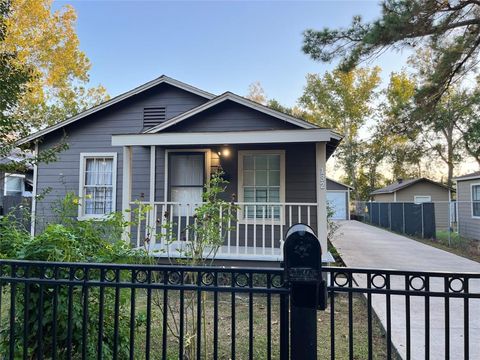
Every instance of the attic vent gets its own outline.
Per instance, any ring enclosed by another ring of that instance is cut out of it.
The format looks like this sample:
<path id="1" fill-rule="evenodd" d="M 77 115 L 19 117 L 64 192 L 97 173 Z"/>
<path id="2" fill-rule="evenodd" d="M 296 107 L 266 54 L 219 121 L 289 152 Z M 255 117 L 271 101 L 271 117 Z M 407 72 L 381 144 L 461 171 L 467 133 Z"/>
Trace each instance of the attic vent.
<path id="1" fill-rule="evenodd" d="M 152 107 L 144 108 L 144 112 L 143 123 L 145 128 L 149 128 L 157 125 L 165 121 L 166 119 L 166 107 L 162 106 L 164 107 Z"/>

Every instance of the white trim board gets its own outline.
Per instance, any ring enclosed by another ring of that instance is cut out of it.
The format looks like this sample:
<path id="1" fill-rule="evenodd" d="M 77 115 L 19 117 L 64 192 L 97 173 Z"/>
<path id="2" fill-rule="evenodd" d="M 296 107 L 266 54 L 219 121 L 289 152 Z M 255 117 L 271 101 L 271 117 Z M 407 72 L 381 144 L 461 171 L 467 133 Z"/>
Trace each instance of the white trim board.
<path id="1" fill-rule="evenodd" d="M 167 202 L 169 197 L 168 195 L 169 188 L 168 184 L 169 174 L 169 153 L 194 152 L 204 152 L 205 161 L 204 165 L 205 169 L 205 180 L 208 181 L 211 175 L 211 149 L 165 149 L 165 156 L 164 165 L 165 163 L 164 172 L 164 201 Z"/>
<path id="2" fill-rule="evenodd" d="M 480 216 L 478 216 L 474 215 L 473 210 L 474 201 L 478 201 L 473 199 L 473 187 L 476 186 L 480 186 L 480 182 L 478 183 L 474 183 L 470 184 L 470 189 L 471 207 L 471 217 L 474 219 L 480 219 Z"/>
<path id="3" fill-rule="evenodd" d="M 39 131 L 18 141 L 16 145 L 22 145 L 47 134 L 79 120 L 131 97 L 147 90 L 160 84 L 165 83 L 203 97 L 209 100 L 215 97 L 215 95 L 174 79 L 164 75 L 160 76 L 160 77 L 146 83 L 96 106 L 80 113 L 55 125 L 49 127 Z"/>
<path id="4" fill-rule="evenodd" d="M 9 177 L 13 177 L 20 178 L 25 180 L 26 176 L 24 174 L 10 173 L 5 173 L 4 176 L 4 196 L 8 196 L 7 191 L 8 191 L 7 186 L 7 180 Z M 21 191 L 19 192 L 23 197 L 23 195 L 25 192 L 25 181 L 21 182 Z"/>
<path id="5" fill-rule="evenodd" d="M 85 184 L 85 167 L 86 163 L 85 159 L 90 158 L 113 158 L 112 171 L 112 212 L 116 212 L 116 208 L 117 176 L 117 152 L 91 152 L 89 153 L 80 153 L 79 183 L 79 189 L 78 196 L 79 200 L 78 213 L 78 220 L 91 219 L 101 219 L 105 218 L 109 214 L 92 214 L 86 215 L 83 213 L 84 209 L 83 202 L 83 191 Z"/>
<path id="6" fill-rule="evenodd" d="M 194 108 L 179 115 L 147 130 L 143 133 L 156 133 L 169 127 L 179 123 L 188 118 L 228 100 L 261 112 L 287 122 L 298 126 L 304 129 L 315 129 L 319 127 L 305 121 L 275 110 L 230 92 L 227 92 L 211 100 L 206 103 Z"/>
<path id="7" fill-rule="evenodd" d="M 291 143 L 314 142 L 329 142 L 331 139 L 340 140 L 342 137 L 328 129 L 300 129 L 298 130 L 284 130 L 221 132 L 170 133 L 142 134 L 112 135 L 112 146 L 119 146 L 172 145 L 196 145 L 200 144 L 211 145 L 240 144 L 273 143 Z"/>
<path id="8" fill-rule="evenodd" d="M 279 193 L 280 199 L 279 203 L 285 203 L 286 195 L 286 183 L 285 160 L 286 151 L 281 149 L 274 149 L 270 150 L 239 150 L 237 153 L 237 186 L 238 202 L 242 203 L 246 201 L 244 200 L 243 181 L 243 162 L 244 156 L 259 154 L 272 155 L 280 155 L 280 180 Z M 242 208 L 238 212 L 238 224 L 245 224 L 262 223 L 262 219 L 255 218 L 249 219 L 244 218 Z M 285 224 L 285 215 L 282 210 L 280 213 L 280 219 L 274 219 L 273 224 Z M 265 219 L 265 223 L 272 223 L 272 220 L 269 218 Z"/>

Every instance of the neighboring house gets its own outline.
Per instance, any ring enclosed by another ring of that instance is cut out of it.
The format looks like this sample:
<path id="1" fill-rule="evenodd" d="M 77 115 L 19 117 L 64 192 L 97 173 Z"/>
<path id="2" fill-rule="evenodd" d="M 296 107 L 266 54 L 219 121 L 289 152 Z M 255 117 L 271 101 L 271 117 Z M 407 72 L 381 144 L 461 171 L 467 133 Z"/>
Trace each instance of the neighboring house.
<path id="1" fill-rule="evenodd" d="M 32 196 L 33 184 L 33 166 L 24 172 L 7 172 L 0 170 L 0 216 L 6 214 L 11 210 L 16 208 L 24 202 L 29 203 Z M 16 152 L 12 152 L 10 155 L 0 160 L 0 164 L 8 164 L 18 162 L 25 157 Z"/>
<path id="2" fill-rule="evenodd" d="M 80 195 L 79 219 L 100 218 L 113 211 L 122 211 L 127 219 L 132 216 L 130 210 L 142 204 L 149 204 L 154 209 L 137 225 L 132 227 L 130 242 L 142 247 L 145 238 L 151 238 L 149 246 L 165 250 L 171 255 L 185 242 L 180 241 L 169 246 L 156 236 L 167 216 L 176 224 L 174 231 L 178 240 L 192 240 L 192 235 L 183 230 L 186 224 L 192 224 L 195 205 L 202 201 L 202 189 L 212 171 L 221 167 L 230 181 L 224 195 L 227 200 L 236 199 L 240 208 L 235 226 L 217 255 L 218 259 L 278 261 L 282 259 L 281 248 L 287 228 L 293 223 L 302 222 L 312 225 L 326 250 L 326 188 L 325 165 L 341 140 L 341 136 L 331 131 L 269 108 L 229 92 L 217 96 L 168 77 L 163 76 L 58 124 L 38 132 L 22 140 L 21 144 L 29 143 L 37 152 L 60 143 L 66 134 L 69 148 L 60 154 L 57 162 L 38 165 L 34 175 L 34 194 L 51 187 L 42 201 L 32 205 L 36 221 L 33 231 L 38 231 L 52 214 L 51 204 L 71 190 Z M 157 232 L 149 233 L 147 225 L 156 227 Z"/>
<path id="3" fill-rule="evenodd" d="M 468 174 L 456 178 L 457 196 L 457 207 L 458 227 L 458 231 L 461 236 L 477 240 L 480 240 L 480 171 Z"/>
<path id="4" fill-rule="evenodd" d="M 383 188 L 376 190 L 371 193 L 372 200 L 378 202 L 411 202 L 415 203 L 434 202 L 436 228 L 440 230 L 448 229 L 450 224 L 449 213 L 451 194 L 452 190 L 448 186 L 431 180 L 426 178 L 419 178 L 415 179 L 399 179 L 394 183 Z"/>
<path id="5" fill-rule="evenodd" d="M 350 219 L 350 191 L 354 189 L 352 187 L 336 181 L 327 177 L 327 201 L 333 212 L 332 220 L 346 220 Z"/>

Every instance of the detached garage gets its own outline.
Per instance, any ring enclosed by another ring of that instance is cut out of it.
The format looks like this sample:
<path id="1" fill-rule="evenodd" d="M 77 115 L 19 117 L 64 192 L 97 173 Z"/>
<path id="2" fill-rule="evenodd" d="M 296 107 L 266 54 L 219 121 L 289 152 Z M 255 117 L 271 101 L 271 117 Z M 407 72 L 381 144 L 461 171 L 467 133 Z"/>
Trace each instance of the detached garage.
<path id="1" fill-rule="evenodd" d="M 350 217 L 349 205 L 350 197 L 350 192 L 353 188 L 349 186 L 333 180 L 328 178 L 327 179 L 327 201 L 329 205 L 333 210 L 334 214 L 332 218 L 335 220 L 348 220 Z"/>

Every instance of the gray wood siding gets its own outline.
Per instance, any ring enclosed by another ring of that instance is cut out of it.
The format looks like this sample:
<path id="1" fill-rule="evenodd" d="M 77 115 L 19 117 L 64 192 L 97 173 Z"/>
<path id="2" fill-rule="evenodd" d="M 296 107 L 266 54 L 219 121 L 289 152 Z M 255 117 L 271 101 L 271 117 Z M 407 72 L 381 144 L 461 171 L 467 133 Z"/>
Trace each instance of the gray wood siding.
<path id="1" fill-rule="evenodd" d="M 234 102 L 228 100 L 215 106 L 166 129 L 166 131 L 173 132 L 192 132 L 215 131 L 235 131 L 258 130 L 271 130 L 292 129 L 299 128 L 297 126 L 252 109 L 246 107 Z"/>
<path id="2" fill-rule="evenodd" d="M 228 185 L 224 196 L 226 200 L 231 200 L 232 195 L 238 196 L 238 157 L 237 152 L 240 150 L 257 150 L 264 149 L 285 150 L 285 198 L 286 202 L 316 202 L 315 153 L 315 144 L 306 144 L 268 145 L 245 145 L 230 147 L 232 149 L 230 158 L 221 158 L 220 163 L 230 181 Z M 215 152 L 219 149 L 211 149 Z"/>
<path id="3" fill-rule="evenodd" d="M 393 202 L 394 200 L 394 195 L 392 194 L 378 194 L 371 196 L 373 197 L 373 201 L 378 202 Z"/>
<path id="4" fill-rule="evenodd" d="M 431 201 L 434 202 L 436 228 L 440 230 L 447 230 L 449 226 L 449 193 L 448 189 L 433 184 L 428 182 L 420 182 L 397 191 L 396 202 L 413 202 L 415 196 L 423 196 L 421 195 L 431 196 Z"/>
<path id="5" fill-rule="evenodd" d="M 458 181 L 457 185 L 458 215 L 458 227 L 460 235 L 469 238 L 473 239 L 480 240 L 480 219 L 472 217 L 472 201 L 471 184 L 480 184 L 480 179 L 474 179 L 476 180 Z"/>
<path id="6" fill-rule="evenodd" d="M 40 151 L 55 145 L 60 141 L 64 134 L 67 136 L 66 141 L 69 145 L 68 149 L 59 154 L 58 161 L 38 165 L 38 194 L 45 194 L 42 200 L 37 202 L 37 218 L 40 225 L 51 220 L 53 216 L 52 209 L 53 204 L 64 197 L 69 190 L 78 194 L 79 180 L 80 152 L 117 152 L 117 188 L 116 209 L 121 210 L 122 178 L 122 147 L 111 147 L 111 134 L 139 133 L 143 129 L 143 108 L 148 106 L 165 105 L 167 109 L 167 119 L 175 116 L 205 102 L 206 99 L 171 86 L 163 83 L 157 87 L 114 106 L 70 125 L 61 130 L 47 135 L 39 145 Z M 132 199 L 140 198 L 142 192 L 148 199 L 149 185 L 149 169 L 150 147 L 135 147 L 133 151 L 133 176 Z M 157 150 L 157 179 L 162 179 L 161 182 L 157 181 L 157 190 L 158 196 L 163 196 L 163 164 L 162 150 Z"/>

